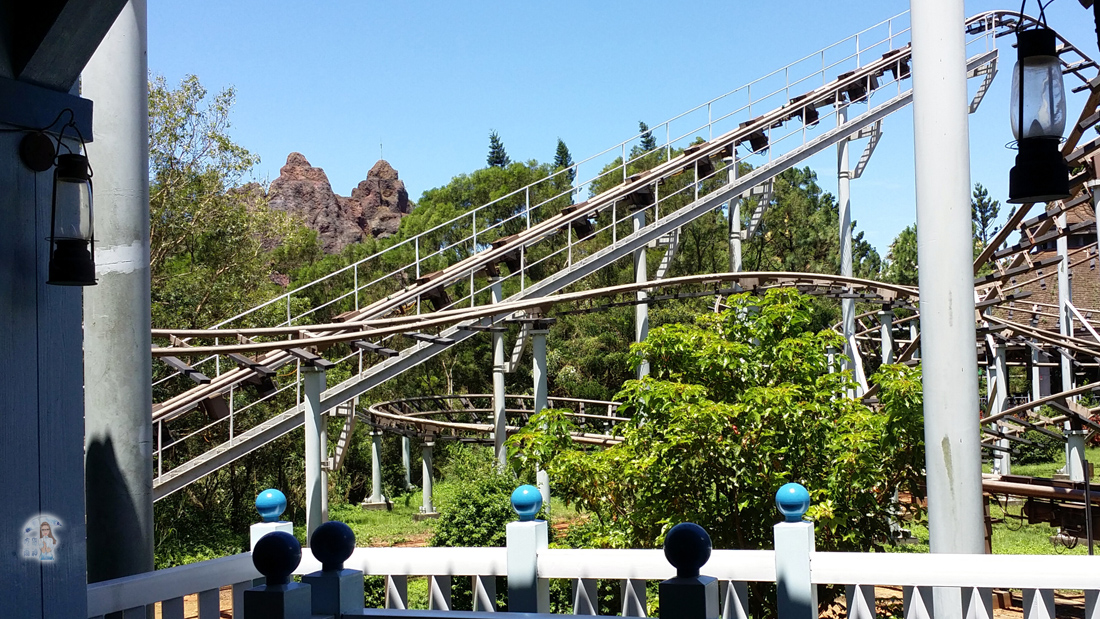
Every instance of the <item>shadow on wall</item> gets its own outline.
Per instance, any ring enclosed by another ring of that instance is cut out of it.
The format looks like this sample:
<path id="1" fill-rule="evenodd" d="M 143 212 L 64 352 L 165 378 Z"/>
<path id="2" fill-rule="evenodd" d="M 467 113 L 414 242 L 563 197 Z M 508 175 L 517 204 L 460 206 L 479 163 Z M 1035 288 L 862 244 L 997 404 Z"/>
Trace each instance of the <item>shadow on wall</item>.
<path id="1" fill-rule="evenodd" d="M 153 570 L 151 532 L 143 530 L 124 477 L 119 467 L 112 438 L 108 437 L 104 440 L 95 440 L 88 445 L 86 453 L 87 564 L 89 584 L 133 574 L 133 566 L 146 566 L 142 571 Z"/>

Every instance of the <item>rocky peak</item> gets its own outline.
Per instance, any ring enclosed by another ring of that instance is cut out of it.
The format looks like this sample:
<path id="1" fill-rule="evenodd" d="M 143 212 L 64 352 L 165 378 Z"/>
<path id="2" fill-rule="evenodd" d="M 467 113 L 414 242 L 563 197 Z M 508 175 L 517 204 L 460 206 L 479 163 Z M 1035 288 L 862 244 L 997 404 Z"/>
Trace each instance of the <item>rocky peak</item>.
<path id="1" fill-rule="evenodd" d="M 268 193 L 270 206 L 299 216 L 313 229 L 317 230 L 327 253 L 337 253 L 349 244 L 362 241 L 365 237 L 384 238 L 396 233 L 401 217 L 409 213 L 414 205 L 410 202 L 403 182 L 399 180 L 397 171 L 386 161 L 380 159 L 347 198 L 334 193 L 322 168 L 312 166 L 302 154 L 295 152 L 290 154 L 277 179 L 271 183 Z"/>

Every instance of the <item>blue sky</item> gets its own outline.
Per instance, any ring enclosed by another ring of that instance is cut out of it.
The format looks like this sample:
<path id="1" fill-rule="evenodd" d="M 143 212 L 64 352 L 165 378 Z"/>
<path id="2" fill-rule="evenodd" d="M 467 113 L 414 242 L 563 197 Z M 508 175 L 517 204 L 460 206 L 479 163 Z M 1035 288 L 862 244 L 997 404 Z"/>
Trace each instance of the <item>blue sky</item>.
<path id="1" fill-rule="evenodd" d="M 829 2 L 802 0 L 759 2 L 697 0 L 693 2 L 488 2 L 266 1 L 154 0 L 149 7 L 149 68 L 175 83 L 188 73 L 196 74 L 211 93 L 231 85 L 238 92 L 231 133 L 237 142 L 262 157 L 253 175 L 259 180 L 274 180 L 290 151 L 302 152 L 313 165 L 324 168 L 336 192 L 346 196 L 379 158 L 379 144 L 415 199 L 425 190 L 485 165 L 489 131 L 498 131 L 512 160 L 552 160 L 557 138 L 563 138 L 577 161 L 633 136 L 639 119 L 654 125 L 909 8 L 908 0 Z M 883 140 L 863 177 L 852 183 L 853 218 L 883 255 L 898 232 L 915 220 L 911 111 L 905 110 L 886 119 Z M 1002 51 L 1000 74 L 978 112 L 971 116 L 972 177 L 1004 204 L 1013 153 L 1003 146 L 1012 139 L 1007 118 L 1009 70 L 1015 57 Z M 1088 54 L 1098 56 L 1090 13 L 1075 0 L 1057 0 L 1048 10 L 1049 23 Z M 825 190 L 836 193 L 835 150 L 809 160 Z M 967 15 L 999 8 L 1018 10 L 1019 4 L 967 0 Z M 1076 120 L 1081 98 L 1071 99 L 1069 117 Z"/>

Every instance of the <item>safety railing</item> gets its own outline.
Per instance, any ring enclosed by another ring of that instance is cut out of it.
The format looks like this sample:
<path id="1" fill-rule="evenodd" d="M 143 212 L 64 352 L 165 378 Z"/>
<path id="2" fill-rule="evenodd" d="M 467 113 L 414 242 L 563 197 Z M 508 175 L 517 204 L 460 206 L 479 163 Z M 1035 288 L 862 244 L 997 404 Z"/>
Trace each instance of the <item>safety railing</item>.
<path id="1" fill-rule="evenodd" d="M 664 550 L 576 550 L 547 548 L 547 523 L 533 519 L 542 505 L 537 489 L 524 485 L 512 497 L 520 521 L 508 524 L 505 548 L 353 548 L 354 534 L 343 523 L 326 523 L 311 536 L 311 548 L 302 549 L 288 532 L 270 533 L 256 541 L 254 552 L 88 585 L 89 616 L 97 617 L 118 611 L 143 617 L 147 607 L 158 603 L 163 617 L 182 616 L 185 595 L 198 594 L 198 619 L 215 618 L 224 610 L 239 618 L 250 603 L 263 607 L 275 600 L 285 609 L 301 603 L 299 614 L 280 615 L 288 618 L 370 616 L 421 617 L 416 609 L 409 609 L 408 578 L 428 577 L 427 609 L 467 617 L 498 611 L 497 578 L 506 578 L 508 612 L 549 613 L 549 582 L 556 579 L 570 582 L 569 610 L 575 615 L 599 614 L 598 581 L 618 581 L 620 606 L 609 610 L 624 616 L 647 617 L 647 582 L 660 581 L 661 616 L 687 619 L 748 618 L 751 596 L 759 595 L 752 583 L 776 583 L 779 619 L 817 619 L 820 585 L 842 585 L 848 618 L 871 619 L 876 616 L 876 585 L 902 589 L 905 618 L 932 619 L 936 616 L 991 619 L 993 587 L 1020 590 L 1024 619 L 1053 619 L 1056 615 L 1055 589 L 1084 591 L 1084 617 L 1095 617 L 1100 590 L 1095 575 L 1100 559 L 1090 556 L 977 555 L 819 552 L 815 550 L 814 524 L 803 520 L 810 496 L 799 484 L 788 484 L 777 492 L 777 505 L 786 520 L 774 526 L 774 550 L 711 550 L 705 531 L 694 525 L 679 525 L 668 532 Z M 385 576 L 384 609 L 363 609 L 365 576 Z M 457 578 L 469 578 L 473 612 L 453 608 L 453 586 Z M 216 602 L 219 588 L 232 588 L 232 608 L 222 608 Z M 301 576 L 301 581 L 280 585 L 291 573 Z M 262 572 L 268 585 L 250 586 Z"/>

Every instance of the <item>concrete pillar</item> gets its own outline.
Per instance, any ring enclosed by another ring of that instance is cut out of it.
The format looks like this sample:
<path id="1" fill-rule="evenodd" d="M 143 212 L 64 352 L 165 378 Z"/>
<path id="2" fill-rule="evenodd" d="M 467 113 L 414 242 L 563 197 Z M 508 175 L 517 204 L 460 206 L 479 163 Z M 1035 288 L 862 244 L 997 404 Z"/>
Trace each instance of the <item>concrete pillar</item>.
<path id="1" fill-rule="evenodd" d="M 988 347 L 992 352 L 992 357 L 987 365 L 987 398 L 989 402 L 988 411 L 989 415 L 995 415 L 1004 410 L 1008 395 L 1008 372 L 1006 362 L 1006 353 L 1004 344 L 995 342 L 992 336 L 987 335 L 986 340 Z M 1007 451 L 995 451 L 993 455 L 993 472 L 1004 475 L 1011 474 L 1011 454 Z M 1007 450 L 1011 447 L 1009 439 L 997 439 L 996 445 Z M 1000 421 L 993 425 L 1005 430 L 1004 426 Z"/>
<path id="2" fill-rule="evenodd" d="M 879 316 L 881 327 L 881 352 L 882 364 L 892 364 L 894 361 L 894 354 L 893 350 L 894 346 L 893 335 L 893 314 L 892 310 L 887 309 L 879 312 Z"/>
<path id="3" fill-rule="evenodd" d="M 130 0 L 82 73 L 82 96 L 95 102 L 94 141 L 86 145 L 88 157 L 94 171 L 96 286 L 84 289 L 84 346 L 87 539 L 89 583 L 153 570 L 151 370 L 148 174 L 148 118 L 146 0 Z"/>
<path id="4" fill-rule="evenodd" d="M 1040 354 L 1037 348 L 1032 348 L 1029 367 L 1030 375 L 1031 399 L 1036 400 L 1042 397 L 1041 392 L 1041 369 L 1039 365 L 1040 359 Z"/>
<path id="5" fill-rule="evenodd" d="M 918 328 L 918 321 L 916 320 L 909 321 L 910 341 L 916 341 L 917 337 L 919 333 Z M 921 357 L 919 344 L 914 350 L 911 358 L 918 361 Z"/>
<path id="6" fill-rule="evenodd" d="M 649 325 L 648 314 L 648 304 L 642 302 L 648 297 L 645 292 L 640 291 L 636 293 L 639 302 L 635 307 L 635 342 L 640 342 L 645 340 L 648 334 Z M 647 278 L 646 247 L 644 246 L 634 251 L 634 270 L 636 283 L 645 283 Z M 645 211 L 640 209 L 633 212 L 633 228 L 636 233 L 645 226 Z M 641 379 L 649 374 L 649 361 L 643 360 L 640 364 L 637 371 L 637 378 Z"/>
<path id="7" fill-rule="evenodd" d="M 534 412 L 540 412 L 547 408 L 548 400 L 547 368 L 546 353 L 546 338 L 549 330 L 536 323 L 530 332 L 532 338 L 534 378 Z M 550 507 L 550 491 L 549 480 L 546 472 L 540 469 L 536 473 L 538 487 L 541 495 L 543 504 L 549 513 Z"/>
<path id="8" fill-rule="evenodd" d="M 505 364 L 504 333 L 499 331 L 492 331 L 493 353 L 493 372 L 494 450 L 499 470 L 503 471 L 507 465 L 507 454 L 504 444 L 506 437 L 506 423 Z M 494 278 L 491 287 L 493 303 L 500 303 L 503 298 L 501 278 Z"/>
<path id="9" fill-rule="evenodd" d="M 730 199 L 728 206 L 728 232 L 729 254 L 729 266 L 730 272 L 740 272 L 742 268 L 742 244 L 741 199 L 739 195 Z M 727 159 L 728 167 L 728 183 L 732 185 L 738 177 L 738 166 L 735 147 L 732 156 Z"/>
<path id="10" fill-rule="evenodd" d="M 326 445 L 322 443 L 324 422 L 320 405 L 321 393 L 325 388 L 326 378 L 324 370 L 304 365 L 301 369 L 305 407 L 305 461 L 307 528 L 307 540 L 311 537 L 314 530 L 324 522 L 323 512 L 327 511 L 323 504 L 323 495 L 322 486 L 324 482 L 322 471 L 322 460 L 326 454 Z"/>
<path id="11" fill-rule="evenodd" d="M 1068 457 L 1067 461 L 1066 472 L 1071 482 L 1084 482 L 1086 477 L 1085 468 L 1085 464 L 1087 460 L 1085 456 L 1085 438 L 1088 433 L 1086 430 L 1075 429 L 1066 432 L 1068 451 Z"/>
<path id="12" fill-rule="evenodd" d="M 402 436 L 401 440 L 402 444 L 402 460 L 404 476 L 405 489 L 409 491 L 413 486 L 411 482 L 411 439 L 406 436 Z"/>
<path id="13" fill-rule="evenodd" d="M 1066 304 L 1072 302 L 1072 290 L 1069 278 L 1068 240 L 1066 236 L 1060 236 L 1056 242 L 1057 253 L 1061 260 L 1058 264 L 1058 287 L 1059 323 L 1060 333 L 1064 336 L 1073 336 L 1072 315 Z M 1073 389 L 1073 368 L 1069 359 L 1064 354 L 1059 354 L 1060 366 L 1062 376 L 1061 381 L 1062 391 Z M 1066 213 L 1061 213 L 1056 219 L 1058 228 L 1063 230 L 1066 226 Z"/>
<path id="14" fill-rule="evenodd" d="M 422 444 L 422 505 L 420 509 L 422 514 L 436 514 L 432 500 L 433 486 L 432 469 L 433 471 L 432 456 L 434 442 L 428 437 Z"/>
<path id="15" fill-rule="evenodd" d="M 850 196 L 849 142 L 846 138 L 838 143 L 838 195 L 840 250 L 840 275 L 848 277 L 853 276 L 852 257 L 852 236 L 851 229 Z M 841 300 L 842 310 L 842 331 L 846 344 L 847 365 L 854 371 L 858 360 L 854 350 L 855 318 L 855 299 L 846 298 Z M 837 123 L 839 127 L 848 121 L 848 112 L 846 103 L 837 106 Z"/>
<path id="16" fill-rule="evenodd" d="M 975 339 L 969 138 L 963 0 L 911 0 L 913 105 L 915 151 L 919 277 L 921 308 L 925 434 L 930 545 L 932 553 L 984 553 L 984 535 L 980 439 L 973 425 L 979 414 Z M 959 589 L 938 589 L 934 593 L 938 619 L 961 618 L 962 602 Z"/>
<path id="17" fill-rule="evenodd" d="M 381 461 L 382 439 L 382 432 L 377 429 L 372 429 L 371 434 L 372 438 L 371 453 L 372 485 L 372 491 L 370 496 L 364 500 L 361 506 L 367 509 L 386 509 L 388 506 L 387 500 L 382 491 L 382 468 Z"/>

